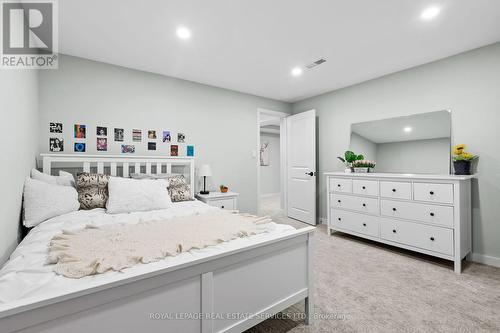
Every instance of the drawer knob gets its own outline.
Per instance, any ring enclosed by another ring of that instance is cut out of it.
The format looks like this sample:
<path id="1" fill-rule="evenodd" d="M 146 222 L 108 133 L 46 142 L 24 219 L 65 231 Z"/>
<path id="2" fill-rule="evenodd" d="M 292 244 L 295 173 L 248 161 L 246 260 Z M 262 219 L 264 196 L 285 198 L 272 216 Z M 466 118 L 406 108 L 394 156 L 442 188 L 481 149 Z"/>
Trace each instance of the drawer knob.
<path id="1" fill-rule="evenodd" d="M 430 195 L 434 195 L 434 191 L 430 191 Z"/>
<path id="2" fill-rule="evenodd" d="M 341 221 L 341 218 L 339 216 L 338 221 Z"/>
<path id="3" fill-rule="evenodd" d="M 393 212 L 394 211 L 398 210 L 396 208 L 392 208 Z"/>
<path id="4" fill-rule="evenodd" d="M 433 241 L 435 240 L 434 237 L 430 237 L 430 240 Z"/>
<path id="5" fill-rule="evenodd" d="M 223 204 L 221 207 L 223 210 L 225 208 Z"/>
<path id="6" fill-rule="evenodd" d="M 340 198 L 339 200 L 337 200 L 338 203 L 342 203 L 341 202 Z"/>
<path id="7" fill-rule="evenodd" d="M 394 188 L 393 187 L 392 192 L 396 192 L 396 189 Z"/>
<path id="8" fill-rule="evenodd" d="M 432 216 L 434 216 L 436 215 L 432 212 L 431 211 L 430 216 L 434 217 Z"/>
<path id="9" fill-rule="evenodd" d="M 396 230 L 394 229 L 391 231 L 394 233 L 396 233 Z"/>
<path id="10" fill-rule="evenodd" d="M 365 190 L 367 188 L 364 186 L 362 186 L 362 189 Z"/>
<path id="11" fill-rule="evenodd" d="M 366 223 L 363 223 L 363 226 L 366 227 Z"/>
<path id="12" fill-rule="evenodd" d="M 366 207 L 366 204 L 365 203 L 361 204 L 364 206 L 362 207 Z"/>
<path id="13" fill-rule="evenodd" d="M 338 187 L 341 187 L 341 184 L 337 184 Z"/>

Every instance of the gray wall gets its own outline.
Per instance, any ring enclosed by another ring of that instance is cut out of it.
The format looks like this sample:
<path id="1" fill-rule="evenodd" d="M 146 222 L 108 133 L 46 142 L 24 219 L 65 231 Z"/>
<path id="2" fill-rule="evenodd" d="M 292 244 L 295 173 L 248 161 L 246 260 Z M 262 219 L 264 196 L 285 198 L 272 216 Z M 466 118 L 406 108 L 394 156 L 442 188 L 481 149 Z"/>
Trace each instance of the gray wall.
<path id="1" fill-rule="evenodd" d="M 0 174 L 4 175 L 0 189 L 0 196 L 2 203 L 0 225 L 0 265 L 6 261 L 17 244 L 18 240 L 18 231 L 21 215 L 22 194 L 25 177 L 29 175 L 30 169 L 35 166 L 35 160 L 37 148 L 38 114 L 38 85 L 37 72 L 28 70 L 1 70 L 0 75 L 0 89 L 1 93 L 0 108 L 3 118 L 0 124 L 0 139 L 2 143 L 2 157 L 0 165 Z"/>
<path id="2" fill-rule="evenodd" d="M 368 160 L 377 161 L 377 144 L 363 137 L 356 133 L 352 132 L 350 138 L 350 144 L 349 149 L 358 155 L 361 154 Z M 344 155 L 342 151 L 338 156 L 344 157 Z"/>
<path id="3" fill-rule="evenodd" d="M 477 171 L 477 179 L 473 183 L 473 252 L 500 258 L 500 225 L 499 221 L 500 211 L 500 155 L 498 151 L 500 115 L 500 42 L 493 45 L 468 52 L 439 61 L 390 75 L 295 103 L 292 107 L 294 113 L 316 108 L 319 119 L 319 181 L 320 215 L 326 217 L 326 196 L 323 172 L 341 170 L 343 166 L 335 157 L 349 147 L 350 125 L 353 123 L 452 108 L 452 143 L 466 143 L 470 151 L 480 155 Z"/>
<path id="4" fill-rule="evenodd" d="M 108 144 L 111 148 L 107 154 L 115 154 L 119 152 L 120 144 L 113 142 L 113 127 L 126 129 L 125 143 L 133 144 L 130 131 L 135 128 L 145 131 L 149 129 L 178 131 L 186 133 L 188 144 L 195 145 L 196 166 L 206 163 L 211 165 L 213 177 L 210 183 L 213 189 L 224 183 L 232 190 L 240 193 L 239 208 L 243 211 L 255 213 L 257 209 L 257 158 L 252 156 L 252 151 L 257 151 L 257 108 L 264 108 L 279 111 L 290 112 L 290 104 L 209 86 L 69 56 L 60 56 L 59 61 L 59 70 L 40 72 L 40 101 L 39 148 L 41 152 L 48 152 L 49 133 L 48 128 L 49 122 L 63 122 L 64 127 L 65 152 L 73 153 L 72 125 L 76 123 L 85 124 L 89 127 L 86 140 L 88 153 L 94 154 L 96 144 L 95 129 L 97 125 L 108 126 Z M 169 156 L 169 146 L 158 139 L 156 154 Z M 153 153 L 146 150 L 147 139 L 136 145 L 138 149 L 136 155 Z M 180 147 L 180 151 L 184 153 L 184 147 Z"/>
<path id="5" fill-rule="evenodd" d="M 375 170 L 377 172 L 412 173 L 445 174 L 450 174 L 450 142 L 449 138 L 408 141 L 377 144 L 376 160 L 377 164 Z"/>
<path id="6" fill-rule="evenodd" d="M 260 136 L 261 143 L 265 142 L 269 142 L 269 148 L 270 166 L 260 166 L 260 194 L 263 195 L 263 194 L 280 193 L 280 136 L 276 134 L 267 134 L 261 133 L 261 138 Z"/>

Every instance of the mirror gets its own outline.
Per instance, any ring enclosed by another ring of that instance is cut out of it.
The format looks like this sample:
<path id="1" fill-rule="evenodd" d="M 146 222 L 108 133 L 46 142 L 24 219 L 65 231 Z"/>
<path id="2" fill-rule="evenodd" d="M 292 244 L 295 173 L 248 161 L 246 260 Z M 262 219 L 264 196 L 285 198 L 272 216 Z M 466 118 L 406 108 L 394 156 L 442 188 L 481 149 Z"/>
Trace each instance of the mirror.
<path id="1" fill-rule="evenodd" d="M 357 154 L 361 154 L 368 160 L 375 161 L 376 165 L 373 172 L 382 173 L 408 173 L 431 174 L 450 174 L 451 160 L 451 110 L 440 111 L 386 119 L 352 124 L 351 131 L 350 149 Z"/>

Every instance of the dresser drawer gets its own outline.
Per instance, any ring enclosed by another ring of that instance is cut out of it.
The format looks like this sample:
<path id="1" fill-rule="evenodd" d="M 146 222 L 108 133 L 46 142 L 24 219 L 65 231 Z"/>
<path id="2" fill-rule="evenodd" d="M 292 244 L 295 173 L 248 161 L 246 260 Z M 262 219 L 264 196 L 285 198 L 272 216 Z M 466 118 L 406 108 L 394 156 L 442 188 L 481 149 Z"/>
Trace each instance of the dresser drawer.
<path id="1" fill-rule="evenodd" d="M 385 200 L 381 200 L 381 215 L 389 217 L 395 217 L 405 219 L 415 220 L 449 227 L 453 227 L 454 214 L 453 207 L 433 205 L 410 202 L 397 201 Z"/>
<path id="2" fill-rule="evenodd" d="M 333 209 L 331 211 L 331 227 L 335 228 L 336 227 L 343 229 L 349 230 L 354 232 L 375 237 L 379 237 L 379 218 L 375 216 L 367 215 L 351 212 Z"/>
<path id="3" fill-rule="evenodd" d="M 330 194 L 330 200 L 331 208 L 336 208 L 353 210 L 365 213 L 379 215 L 379 202 L 377 198 L 372 198 L 352 196 L 348 195 L 334 194 Z"/>
<path id="4" fill-rule="evenodd" d="M 416 223 L 395 220 L 384 218 L 380 218 L 380 234 L 382 239 L 419 248 L 452 256 L 454 252 L 453 240 L 454 240 L 453 230 L 434 226 L 430 226 Z"/>
<path id="5" fill-rule="evenodd" d="M 352 190 L 354 194 L 358 194 L 374 196 L 378 196 L 379 194 L 379 186 L 378 181 L 366 180 L 353 180 L 352 183 Z"/>
<path id="6" fill-rule="evenodd" d="M 440 203 L 453 203 L 454 201 L 453 184 L 444 184 L 422 183 L 414 183 L 414 200 L 433 202 Z"/>
<path id="7" fill-rule="evenodd" d="M 331 193 L 332 192 L 351 193 L 352 191 L 352 181 L 351 179 L 343 178 L 332 178 L 332 176 L 329 180 L 329 185 Z"/>
<path id="8" fill-rule="evenodd" d="M 396 182 L 380 181 L 380 196 L 388 198 L 407 199 L 412 199 L 411 182 Z"/>
<path id="9" fill-rule="evenodd" d="M 211 206 L 217 207 L 221 209 L 232 210 L 236 209 L 235 208 L 235 203 L 233 198 L 227 198 L 229 199 L 224 199 L 212 200 L 208 201 L 208 204 Z"/>

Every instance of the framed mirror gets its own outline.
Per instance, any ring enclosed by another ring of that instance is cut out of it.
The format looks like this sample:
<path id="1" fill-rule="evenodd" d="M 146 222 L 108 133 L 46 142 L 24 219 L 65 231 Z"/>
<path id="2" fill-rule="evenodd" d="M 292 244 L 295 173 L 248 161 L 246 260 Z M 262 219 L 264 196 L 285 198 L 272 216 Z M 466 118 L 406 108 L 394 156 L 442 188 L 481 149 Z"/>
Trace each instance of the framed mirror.
<path id="1" fill-rule="evenodd" d="M 351 128 L 350 149 L 357 154 L 362 154 L 367 160 L 376 161 L 376 166 L 373 172 L 384 173 L 441 174 L 450 174 L 451 170 L 451 110 L 439 111 L 352 124 Z"/>

